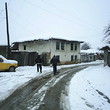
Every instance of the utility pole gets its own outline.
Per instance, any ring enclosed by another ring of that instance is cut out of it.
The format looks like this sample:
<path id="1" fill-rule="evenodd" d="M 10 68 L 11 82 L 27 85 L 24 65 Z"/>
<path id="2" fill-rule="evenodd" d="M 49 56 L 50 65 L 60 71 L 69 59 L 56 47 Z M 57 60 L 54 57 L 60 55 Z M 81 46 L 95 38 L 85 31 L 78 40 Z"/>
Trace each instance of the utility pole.
<path id="1" fill-rule="evenodd" d="M 11 55 L 10 43 L 9 34 L 9 27 L 8 20 L 8 16 L 7 3 L 5 3 L 6 16 L 6 24 L 7 36 L 8 47 L 7 54 L 7 58 L 10 59 Z"/>

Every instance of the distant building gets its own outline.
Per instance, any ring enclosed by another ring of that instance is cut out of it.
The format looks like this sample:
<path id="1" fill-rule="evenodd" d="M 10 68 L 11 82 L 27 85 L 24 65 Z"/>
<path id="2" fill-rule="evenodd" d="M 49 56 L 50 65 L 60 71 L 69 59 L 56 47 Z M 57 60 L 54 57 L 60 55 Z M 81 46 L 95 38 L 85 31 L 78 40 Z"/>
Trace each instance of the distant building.
<path id="1" fill-rule="evenodd" d="M 43 57 L 47 63 L 47 65 L 50 61 L 50 59 L 54 56 L 52 55 L 57 55 L 60 60 L 61 63 L 64 64 L 72 63 L 76 63 L 80 62 L 80 43 L 84 43 L 80 41 L 69 40 L 56 38 L 50 38 L 48 39 L 42 39 L 34 40 L 19 42 L 15 42 L 13 43 L 13 47 L 12 49 L 17 51 L 24 52 L 37 52 L 38 54 L 42 54 L 43 56 Z"/>
<path id="2" fill-rule="evenodd" d="M 85 50 L 81 50 L 81 62 L 88 62 L 92 61 L 99 60 L 103 59 L 103 56 L 102 56 L 100 51 L 98 50 L 92 49 L 89 49 Z"/>
<path id="3" fill-rule="evenodd" d="M 110 68 L 110 44 L 105 44 L 107 45 L 103 45 L 100 50 L 103 50 L 104 52 L 104 66 L 108 65 Z"/>

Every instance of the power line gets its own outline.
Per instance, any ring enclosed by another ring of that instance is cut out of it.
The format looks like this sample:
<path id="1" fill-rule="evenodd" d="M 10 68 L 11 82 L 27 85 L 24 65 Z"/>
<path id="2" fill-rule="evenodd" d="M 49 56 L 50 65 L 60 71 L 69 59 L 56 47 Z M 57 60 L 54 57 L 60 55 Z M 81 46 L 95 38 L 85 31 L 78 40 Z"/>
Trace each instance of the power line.
<path id="1" fill-rule="evenodd" d="M 29 24 L 35 27 L 39 30 L 40 30 L 40 28 L 31 22 L 26 18 L 24 18 L 21 14 L 10 8 L 13 13 L 17 15 L 17 19 L 19 17 L 26 25 L 30 25 Z"/>
<path id="2" fill-rule="evenodd" d="M 28 4 L 38 8 L 46 12 L 48 12 L 61 18 L 74 24 L 80 25 L 81 26 L 82 25 L 84 27 L 86 25 L 81 24 L 73 22 L 73 21 L 69 19 L 57 14 L 54 12 L 53 13 L 51 9 L 51 11 L 43 7 L 42 9 L 42 7 L 37 5 L 38 4 L 34 4 L 31 2 L 26 0 L 22 0 L 27 3 L 28 3 Z M 89 30 L 96 31 L 98 33 L 100 32 L 98 32 L 92 27 L 90 27 L 90 24 L 88 28 L 92 28 Z"/>
<path id="3" fill-rule="evenodd" d="M 97 28 L 100 28 L 98 27 L 97 27 L 94 25 L 87 22 L 76 16 L 72 15 L 66 11 L 60 8 L 59 8 L 52 4 L 44 0 L 41 0 L 41 2 L 43 2 L 48 5 L 51 6 L 51 7 L 56 9 L 72 17 L 78 20 L 87 25 Z"/>
<path id="4" fill-rule="evenodd" d="M 0 19 L 1 22 L 5 20 L 7 18 L 4 17 Z"/>
<path id="5" fill-rule="evenodd" d="M 5 9 L 2 9 L 0 12 L 0 16 L 4 11 Z"/>
<path id="6" fill-rule="evenodd" d="M 3 14 L 6 15 L 4 14 L 5 12 L 5 8 L 4 8 L 0 11 L 0 15 L 1 15 Z M 8 4 L 8 9 L 10 5 L 12 0 L 9 0 L 7 4 Z M 3 6 L 5 3 L 4 1 Z M 7 17 L 3 17 L 5 18 Z M 1 17 L 2 16 L 0 16 L 0 17 Z"/>
<path id="7" fill-rule="evenodd" d="M 8 5 L 9 6 L 11 4 L 12 0 L 9 0 Z"/>
<path id="8" fill-rule="evenodd" d="M 26 25 L 28 24 L 24 24 L 20 22 L 17 22 L 13 17 L 9 17 L 11 20 L 12 18 L 12 22 L 13 21 L 22 27 L 24 27 L 24 29 L 27 29 L 27 32 L 31 32 L 31 33 L 33 32 L 29 30 L 31 29 L 26 28 Z"/>

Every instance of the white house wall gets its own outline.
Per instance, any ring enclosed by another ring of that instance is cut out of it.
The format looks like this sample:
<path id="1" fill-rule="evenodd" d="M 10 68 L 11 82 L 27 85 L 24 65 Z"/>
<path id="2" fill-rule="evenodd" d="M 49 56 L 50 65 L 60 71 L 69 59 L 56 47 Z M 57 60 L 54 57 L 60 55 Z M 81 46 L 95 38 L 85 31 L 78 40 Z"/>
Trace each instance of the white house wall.
<path id="1" fill-rule="evenodd" d="M 30 42 L 20 43 L 19 46 L 19 50 L 22 51 L 27 51 L 31 52 L 35 51 L 39 53 L 40 54 L 43 52 L 50 52 L 50 43 L 46 41 L 36 41 L 34 42 Z M 26 45 L 26 50 L 24 50 L 24 45 Z"/>
<path id="2" fill-rule="evenodd" d="M 80 61 L 80 43 L 77 43 L 77 52 L 75 49 L 71 50 L 71 43 L 67 43 L 65 42 L 64 46 L 64 50 L 61 50 L 61 43 L 59 40 L 60 44 L 60 49 L 58 50 L 56 50 L 56 41 L 52 41 L 51 44 L 51 57 L 53 57 L 53 55 L 59 55 L 60 57 L 60 61 L 63 62 L 71 61 L 71 56 L 72 54 L 75 58 L 75 55 L 77 55 L 77 60 Z M 74 44 L 75 46 L 75 41 L 73 44 L 73 47 L 75 47 Z"/>
<path id="3" fill-rule="evenodd" d="M 75 55 L 77 55 L 77 60 L 81 61 L 80 60 L 80 43 L 78 42 L 73 42 L 73 44 L 74 46 L 72 47 L 75 47 L 75 43 L 77 43 L 77 50 L 73 49 L 72 51 L 71 48 L 71 42 L 68 42 L 64 41 L 64 50 L 61 50 L 61 42 L 63 42 L 59 40 L 60 44 L 60 49 L 58 50 L 56 50 L 56 41 L 59 41 L 57 40 L 42 40 L 40 41 L 25 42 L 19 43 L 19 51 L 27 51 L 31 52 L 35 51 L 39 53 L 40 54 L 42 54 L 44 52 L 49 52 L 51 53 L 50 56 L 51 54 L 50 58 L 52 58 L 54 54 L 55 55 L 59 55 L 60 57 L 60 61 L 62 62 L 66 62 L 71 61 L 71 56 L 72 54 L 75 58 Z M 26 50 L 24 50 L 24 45 L 26 45 Z"/>

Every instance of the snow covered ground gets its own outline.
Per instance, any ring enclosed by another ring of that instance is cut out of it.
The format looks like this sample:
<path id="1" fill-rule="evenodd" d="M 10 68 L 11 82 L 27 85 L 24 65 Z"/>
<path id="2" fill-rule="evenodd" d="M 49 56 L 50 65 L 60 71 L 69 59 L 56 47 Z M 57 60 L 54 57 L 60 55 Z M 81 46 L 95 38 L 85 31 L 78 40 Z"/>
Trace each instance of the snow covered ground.
<path id="1" fill-rule="evenodd" d="M 103 67 L 103 65 L 99 66 L 90 67 L 82 71 L 77 73 L 72 79 L 69 88 L 69 95 L 68 97 L 70 102 L 71 110 L 93 110 L 91 109 L 100 110 L 109 110 L 110 108 L 110 86 L 109 88 L 110 80 L 110 68 L 108 67 Z M 49 66 L 43 67 L 43 74 L 36 72 L 36 65 L 34 66 L 22 66 L 17 68 L 16 71 L 17 72 L 0 72 L 0 100 L 2 100 L 9 96 L 12 93 L 19 87 L 21 86 L 30 80 L 36 77 L 41 77 L 39 76 L 45 75 L 52 71 L 52 67 Z M 58 69 L 79 65 L 89 64 L 87 63 L 80 63 L 82 64 L 78 64 L 66 65 L 58 66 Z M 91 62 L 91 64 L 99 63 L 102 61 L 97 61 L 95 62 Z"/>
<path id="2" fill-rule="evenodd" d="M 71 83 L 69 89 L 69 98 L 70 102 L 71 110 L 110 110 L 110 67 L 103 67 L 103 65 L 99 66 L 90 67 L 79 72 L 72 78 Z"/>

